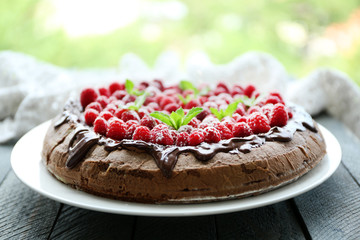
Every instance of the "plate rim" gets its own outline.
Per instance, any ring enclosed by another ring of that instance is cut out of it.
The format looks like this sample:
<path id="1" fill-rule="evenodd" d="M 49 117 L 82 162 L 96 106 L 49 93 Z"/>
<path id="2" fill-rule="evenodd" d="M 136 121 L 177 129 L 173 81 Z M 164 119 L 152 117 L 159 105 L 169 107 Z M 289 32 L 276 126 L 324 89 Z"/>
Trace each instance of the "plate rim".
<path id="1" fill-rule="evenodd" d="M 324 175 L 319 178 L 317 182 L 312 183 L 308 186 L 293 193 L 290 192 L 292 185 L 295 185 L 315 169 L 320 166 L 325 161 L 324 159 L 313 169 L 293 182 L 270 191 L 256 196 L 250 196 L 245 198 L 206 203 L 180 204 L 149 204 L 128 202 L 100 197 L 75 189 L 59 181 L 48 172 L 42 161 L 40 153 L 41 152 L 43 140 L 51 120 L 49 120 L 35 127 L 18 140 L 13 149 L 11 155 L 11 165 L 14 172 L 18 179 L 33 190 L 46 197 L 59 202 L 73 206 L 90 210 L 118 214 L 142 216 L 176 217 L 183 216 L 198 216 L 218 214 L 247 210 L 261 207 L 283 201 L 298 196 L 315 188 L 327 180 L 336 170 L 341 163 L 342 153 L 341 146 L 333 134 L 320 124 L 318 124 L 321 132 L 325 138 L 327 154 L 323 157 L 328 159 L 330 168 Z M 34 182 L 29 182 L 22 174 L 17 165 L 17 155 L 30 136 L 41 133 L 40 139 L 42 143 L 37 142 L 36 144 L 41 146 L 37 156 L 28 156 L 39 159 L 33 161 L 39 163 L 34 165 L 40 173 L 49 176 L 41 176 L 46 178 L 51 177 L 55 182 L 56 186 L 72 194 L 70 197 L 89 199 L 93 204 L 83 203 L 67 197 L 59 196 L 40 187 L 42 186 L 34 186 Z M 240 204 L 249 200 L 255 200 L 255 203 L 242 205 Z M 105 204 L 105 206 L 95 204 L 94 202 Z M 106 207 L 107 204 L 118 207 Z M 329 149 L 329 141 L 333 146 Z M 270 196 L 270 200 L 266 200 L 266 196 Z M 334 154 L 334 156 L 329 157 L 329 154 Z M 283 195 L 282 191 L 287 193 Z"/>

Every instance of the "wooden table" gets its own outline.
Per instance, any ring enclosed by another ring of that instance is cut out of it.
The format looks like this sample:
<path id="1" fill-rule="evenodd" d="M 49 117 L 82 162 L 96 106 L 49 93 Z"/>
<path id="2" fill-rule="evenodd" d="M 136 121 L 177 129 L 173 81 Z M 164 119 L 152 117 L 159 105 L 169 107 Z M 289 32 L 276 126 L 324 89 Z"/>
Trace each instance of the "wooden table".
<path id="1" fill-rule="evenodd" d="M 46 198 L 31 190 L 16 178 L 10 166 L 10 154 L 14 144 L 0 145 L 0 239 L 164 239 L 168 240 L 177 239 L 360 239 L 360 143 L 342 123 L 326 115 L 322 115 L 316 119 L 332 132 L 340 142 L 343 153 L 342 162 L 338 169 L 330 179 L 311 191 L 292 199 L 265 207 L 244 211 L 218 215 L 195 217 L 143 217 L 109 214 L 82 209 L 59 203 Z"/>

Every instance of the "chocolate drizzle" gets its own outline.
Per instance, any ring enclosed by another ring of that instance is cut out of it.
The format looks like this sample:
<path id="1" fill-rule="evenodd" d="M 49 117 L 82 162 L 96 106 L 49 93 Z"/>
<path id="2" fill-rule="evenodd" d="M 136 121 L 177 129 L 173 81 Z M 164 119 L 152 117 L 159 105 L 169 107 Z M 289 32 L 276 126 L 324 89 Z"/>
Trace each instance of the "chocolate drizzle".
<path id="1" fill-rule="evenodd" d="M 227 152 L 233 154 L 240 153 L 246 153 L 250 152 L 252 148 L 258 147 L 262 145 L 267 141 L 275 141 L 286 142 L 291 141 L 296 131 L 304 131 L 307 129 L 314 132 L 318 132 L 311 117 L 311 116 L 298 106 L 291 106 L 293 114 L 293 118 L 289 120 L 286 126 L 282 127 L 272 127 L 269 132 L 263 134 L 253 135 L 243 138 L 236 137 L 216 143 L 209 144 L 204 142 L 197 146 L 186 146 L 180 147 L 172 145 L 170 146 L 165 146 L 142 141 L 125 139 L 121 141 L 110 139 L 97 134 L 90 128 L 85 126 L 85 124 L 80 120 L 81 106 L 71 101 L 65 107 L 63 114 L 59 120 L 55 123 L 55 127 L 58 127 L 66 122 L 72 122 L 76 123 L 77 127 L 69 145 L 69 156 L 65 166 L 72 168 L 82 161 L 90 149 L 96 144 L 104 146 L 106 151 L 113 151 L 119 149 L 138 150 L 147 152 L 154 158 L 157 165 L 166 177 L 170 177 L 172 171 L 176 164 L 179 155 L 186 152 L 191 152 L 199 161 L 207 161 L 214 157 L 219 152 Z"/>

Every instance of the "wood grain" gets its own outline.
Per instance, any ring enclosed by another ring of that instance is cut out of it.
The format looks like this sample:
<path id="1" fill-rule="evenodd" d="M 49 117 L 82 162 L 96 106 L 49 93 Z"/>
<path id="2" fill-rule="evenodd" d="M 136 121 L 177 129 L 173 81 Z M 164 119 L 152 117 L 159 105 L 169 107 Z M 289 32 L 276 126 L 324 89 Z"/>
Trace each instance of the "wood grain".
<path id="1" fill-rule="evenodd" d="M 74 207 L 68 205 L 64 205 L 51 235 L 50 239 L 122 239 L 131 239 L 133 230 L 134 221 L 135 217 L 122 215 L 111 214 L 87 210 Z"/>
<path id="2" fill-rule="evenodd" d="M 305 239 L 304 235 L 289 202 L 287 201 L 264 207 L 240 212 L 220 215 L 216 216 L 217 225 L 218 240 L 227 239 L 301 239 Z"/>
<path id="3" fill-rule="evenodd" d="M 0 239 L 46 239 L 48 236 L 57 214 L 60 204 L 47 198 L 43 197 L 30 189 L 18 180 L 12 171 L 11 171 L 6 178 L 0 188 Z"/>
<path id="4" fill-rule="evenodd" d="M 215 218 L 212 216 L 203 216 L 201 217 L 172 217 L 174 218 L 166 217 L 138 217 L 136 223 L 134 231 L 134 239 L 138 239 L 143 240 L 143 239 L 170 240 L 184 239 L 188 240 L 211 239 L 216 239 L 216 231 Z"/>
<path id="5" fill-rule="evenodd" d="M 11 167 L 10 162 L 10 157 L 13 146 L 12 144 L 7 144 L 3 145 L 0 145 L 0 186 L 6 175 L 9 171 Z"/>

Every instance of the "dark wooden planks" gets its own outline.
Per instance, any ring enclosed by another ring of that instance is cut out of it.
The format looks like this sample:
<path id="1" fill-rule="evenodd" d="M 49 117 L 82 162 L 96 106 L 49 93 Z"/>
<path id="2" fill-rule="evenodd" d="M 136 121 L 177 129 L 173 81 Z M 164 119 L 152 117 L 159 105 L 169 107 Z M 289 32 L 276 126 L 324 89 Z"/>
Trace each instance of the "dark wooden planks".
<path id="1" fill-rule="evenodd" d="M 307 193 L 295 198 L 296 204 L 311 236 L 315 239 L 360 239 L 360 189 L 358 184 L 351 175 L 350 172 L 357 177 L 359 166 L 359 162 L 360 158 L 359 151 L 360 146 L 357 141 L 353 136 L 340 122 L 325 116 L 321 116 L 317 120 L 331 131 L 337 138 L 341 145 L 343 153 L 342 163 L 332 177 L 320 186 Z"/>
<path id="2" fill-rule="evenodd" d="M 171 218 L 167 217 L 138 217 L 136 223 L 134 230 L 134 239 L 144 240 L 142 239 L 170 240 L 185 239 L 189 240 L 208 239 L 216 239 L 216 229 L 215 218 L 212 216 L 204 216 L 200 217 L 175 217 Z"/>
<path id="3" fill-rule="evenodd" d="M 5 145 L 0 145 L 0 186 L 1 184 L 11 167 L 10 162 L 10 157 L 13 146 L 13 144 L 3 144 Z"/>
<path id="4" fill-rule="evenodd" d="M 305 239 L 304 235 L 289 201 L 286 201 L 264 207 L 240 212 L 220 215 L 216 216 L 217 225 L 218 240 L 227 239 L 285 239 Z"/>
<path id="5" fill-rule="evenodd" d="M 12 171 L 10 171 L 0 188 L 0 239 L 46 239 L 50 232 L 52 226 L 57 214 L 60 204 L 41 196 L 26 186 L 18 180 Z"/>
<path id="6" fill-rule="evenodd" d="M 338 140 L 341 146 L 343 156 L 342 161 L 345 166 L 350 172 L 355 179 L 356 179 L 359 185 L 360 181 L 360 142 L 358 138 L 346 127 L 342 123 L 335 119 L 330 117 L 323 116 L 316 119 L 332 132 Z"/>
<path id="7" fill-rule="evenodd" d="M 135 217 L 122 215 L 111 214 L 91 211 L 70 206 L 64 205 L 50 237 L 50 239 L 121 239 L 131 239 L 133 230 L 134 221 Z"/>

